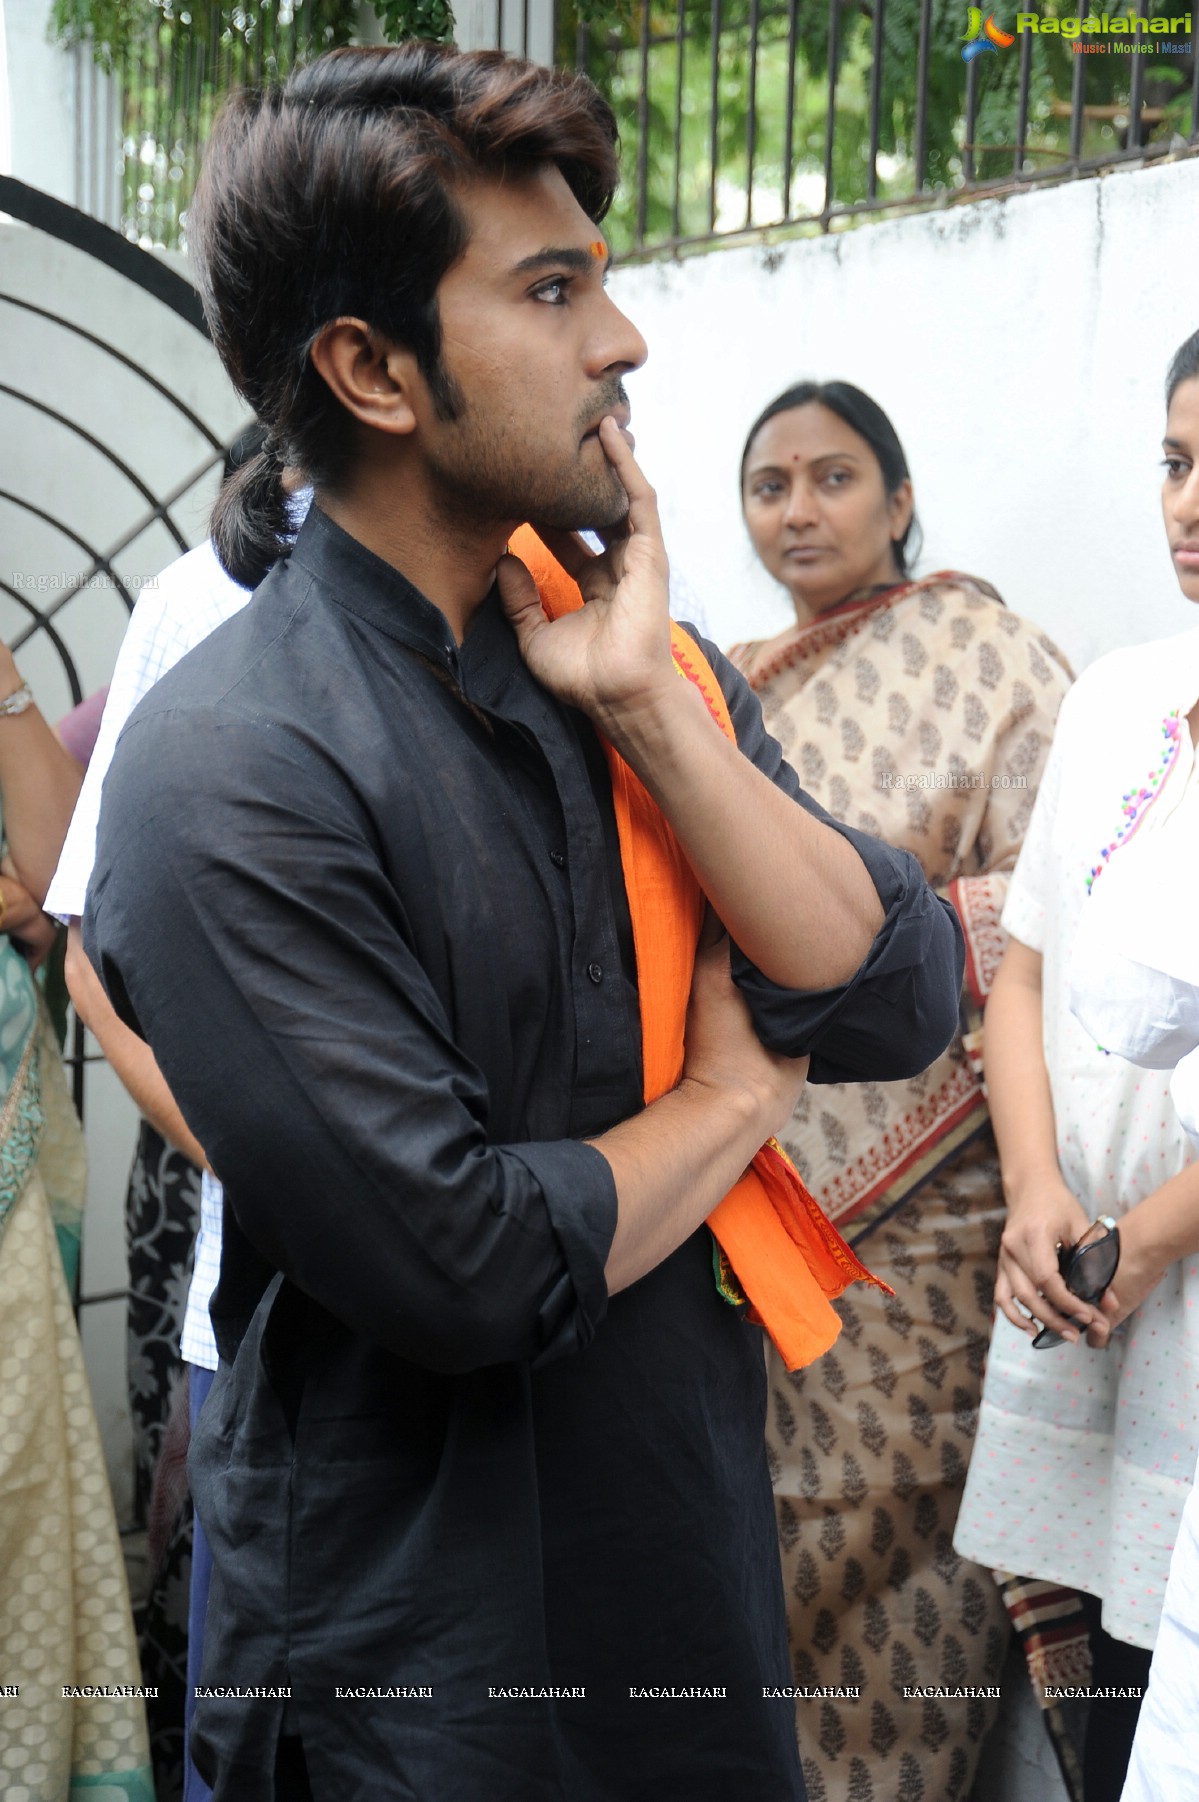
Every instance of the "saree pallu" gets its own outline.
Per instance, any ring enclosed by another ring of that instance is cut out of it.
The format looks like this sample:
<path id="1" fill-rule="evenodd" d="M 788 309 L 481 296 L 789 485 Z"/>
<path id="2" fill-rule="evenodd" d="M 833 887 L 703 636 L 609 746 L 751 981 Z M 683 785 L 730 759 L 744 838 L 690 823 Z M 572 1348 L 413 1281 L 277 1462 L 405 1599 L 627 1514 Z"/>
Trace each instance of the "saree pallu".
<path id="1" fill-rule="evenodd" d="M 126 1578 L 109 1486 L 64 1270 L 62 1240 L 77 1245 L 84 1176 L 82 1141 L 52 1031 L 42 1008 L 28 1027 L 4 1103 L 5 1175 L 21 1165 L 22 1177 L 3 1192 L 8 1204 L 0 1234 L 0 1694 L 0 1762 L 5 1794 L 32 1802 L 84 1802 L 91 1794 L 108 1802 L 154 1802 L 138 1664 Z M 0 940 L 10 1025 L 31 993 L 9 961 L 18 957 L 7 940 Z"/>
<path id="2" fill-rule="evenodd" d="M 808 1370 L 789 1375 L 768 1347 L 768 1439 L 797 1688 L 859 1688 L 860 1698 L 797 1699 L 797 1722 L 811 1802 L 956 1802 L 968 1794 L 998 1701 L 980 1692 L 997 1685 L 1008 1639 L 1007 1615 L 990 1573 L 955 1555 L 951 1542 L 977 1419 L 1004 1205 L 981 1068 L 981 1012 L 1003 949 L 999 918 L 1070 673 L 1055 647 L 975 578 L 946 574 L 858 597 L 767 644 L 738 647 L 730 654 L 759 694 L 766 723 L 808 790 L 836 817 L 911 851 L 958 912 L 968 947 L 961 1033 L 925 1073 L 904 1083 L 808 1086 L 782 1140 L 818 1200 L 895 1296 L 861 1290 L 835 1304 L 844 1326 L 835 1349 Z"/>

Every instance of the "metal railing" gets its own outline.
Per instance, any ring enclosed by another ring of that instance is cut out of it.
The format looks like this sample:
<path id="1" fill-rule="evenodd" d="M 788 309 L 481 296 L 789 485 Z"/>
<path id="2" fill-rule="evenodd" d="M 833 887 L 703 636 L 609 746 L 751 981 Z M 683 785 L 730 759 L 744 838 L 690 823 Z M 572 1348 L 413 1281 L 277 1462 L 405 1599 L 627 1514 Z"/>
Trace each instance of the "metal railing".
<path id="1" fill-rule="evenodd" d="M 952 0 L 667 0 L 577 16 L 559 7 L 558 59 L 586 70 L 613 102 L 621 125 L 626 186 L 613 218 L 613 238 L 626 255 L 653 254 L 771 230 L 828 231 L 863 215 L 920 207 L 1083 174 L 1124 161 L 1186 152 L 1199 144 L 1199 24 L 1183 9 L 1136 9 L 1139 25 L 1125 32 L 1102 28 L 1105 15 L 1044 13 L 1006 16 L 993 39 L 986 35 L 981 11 Z M 1161 27 L 1185 22 L 1185 35 Z"/>
<path id="2" fill-rule="evenodd" d="M 554 0 L 555 61 L 586 71 L 613 103 L 622 133 L 624 184 L 609 226 L 617 256 L 646 255 L 753 233 L 831 230 L 859 217 L 1052 181 L 1132 160 L 1184 153 L 1199 145 L 1199 16 L 1147 7 L 1130 32 L 1109 29 L 1122 15 L 1093 14 L 1090 33 L 1074 13 L 1008 14 L 985 40 L 981 9 L 947 0 Z M 214 113 L 229 87 L 285 73 L 296 60 L 353 35 L 354 9 L 341 0 L 306 0 L 306 4 L 220 8 L 201 33 L 167 5 L 153 6 L 112 67 L 112 95 L 97 94 L 80 112 L 80 157 L 110 162 L 90 184 L 111 209 L 113 140 L 104 120 L 119 117 L 119 229 L 143 246 L 185 247 L 187 204 Z M 530 0 L 494 0 L 494 41 L 518 50 L 529 45 Z M 1185 20 L 1186 36 L 1160 29 Z"/>

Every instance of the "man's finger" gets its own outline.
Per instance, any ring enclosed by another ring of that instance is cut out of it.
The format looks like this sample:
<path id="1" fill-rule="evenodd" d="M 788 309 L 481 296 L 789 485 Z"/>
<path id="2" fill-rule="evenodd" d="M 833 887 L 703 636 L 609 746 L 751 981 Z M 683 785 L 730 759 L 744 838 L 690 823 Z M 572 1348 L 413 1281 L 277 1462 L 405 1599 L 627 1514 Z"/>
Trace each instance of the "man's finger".
<path id="1" fill-rule="evenodd" d="M 634 532 L 663 542 L 655 491 L 639 467 L 627 438 L 613 417 L 609 414 L 601 423 L 599 432 L 601 443 L 629 498 L 629 522 Z"/>
<path id="2" fill-rule="evenodd" d="M 526 565 L 512 553 L 505 553 L 496 565 L 496 583 L 505 613 L 514 630 L 522 655 L 526 654 L 528 643 L 532 636 L 548 624 L 536 584 Z"/>

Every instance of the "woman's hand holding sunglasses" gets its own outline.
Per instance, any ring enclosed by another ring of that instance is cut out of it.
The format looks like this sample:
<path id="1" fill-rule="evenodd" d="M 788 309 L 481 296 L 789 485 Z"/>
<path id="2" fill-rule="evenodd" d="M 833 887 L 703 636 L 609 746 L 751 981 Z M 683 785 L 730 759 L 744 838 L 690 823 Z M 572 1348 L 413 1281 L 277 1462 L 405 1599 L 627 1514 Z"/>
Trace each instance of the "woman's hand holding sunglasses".
<path id="1" fill-rule="evenodd" d="M 1057 1172 L 1046 1173 L 1029 1192 L 1009 1196 L 1008 1219 L 1001 1239 L 995 1293 L 996 1306 L 1018 1329 L 1035 1338 L 1042 1332 L 1060 1335 L 1058 1341 L 1076 1343 L 1084 1331 L 1093 1345 L 1103 1345 L 1111 1331 L 1111 1320 L 1100 1306 L 1087 1302 L 1068 1286 L 1059 1259 L 1060 1247 L 1074 1247 L 1092 1230 L 1092 1222 Z"/>
<path id="2" fill-rule="evenodd" d="M 1108 1330 L 1101 1341 L 1088 1334 L 1088 1345 L 1105 1344 L 1112 1331 L 1140 1307 L 1160 1282 L 1171 1264 L 1184 1253 L 1181 1247 L 1162 1244 L 1154 1231 L 1162 1222 L 1152 1214 L 1153 1195 L 1127 1211 L 1119 1221 L 1120 1251 L 1118 1271 L 1100 1303 Z"/>

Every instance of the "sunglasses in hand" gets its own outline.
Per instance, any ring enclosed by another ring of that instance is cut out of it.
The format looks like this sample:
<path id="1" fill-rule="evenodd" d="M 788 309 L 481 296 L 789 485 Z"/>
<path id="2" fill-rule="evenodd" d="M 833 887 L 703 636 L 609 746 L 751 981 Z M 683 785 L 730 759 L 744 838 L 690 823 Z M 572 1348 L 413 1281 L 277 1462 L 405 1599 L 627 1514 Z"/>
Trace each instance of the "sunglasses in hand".
<path id="1" fill-rule="evenodd" d="M 1120 1259 L 1120 1240 L 1118 1226 L 1112 1217 L 1104 1215 L 1098 1217 L 1073 1246 L 1058 1246 L 1058 1268 L 1067 1288 L 1082 1301 L 1092 1305 L 1101 1299 L 1115 1276 Z M 1033 1349 L 1048 1349 L 1065 1343 L 1063 1335 L 1049 1328 L 1043 1328 L 1032 1340 Z"/>

